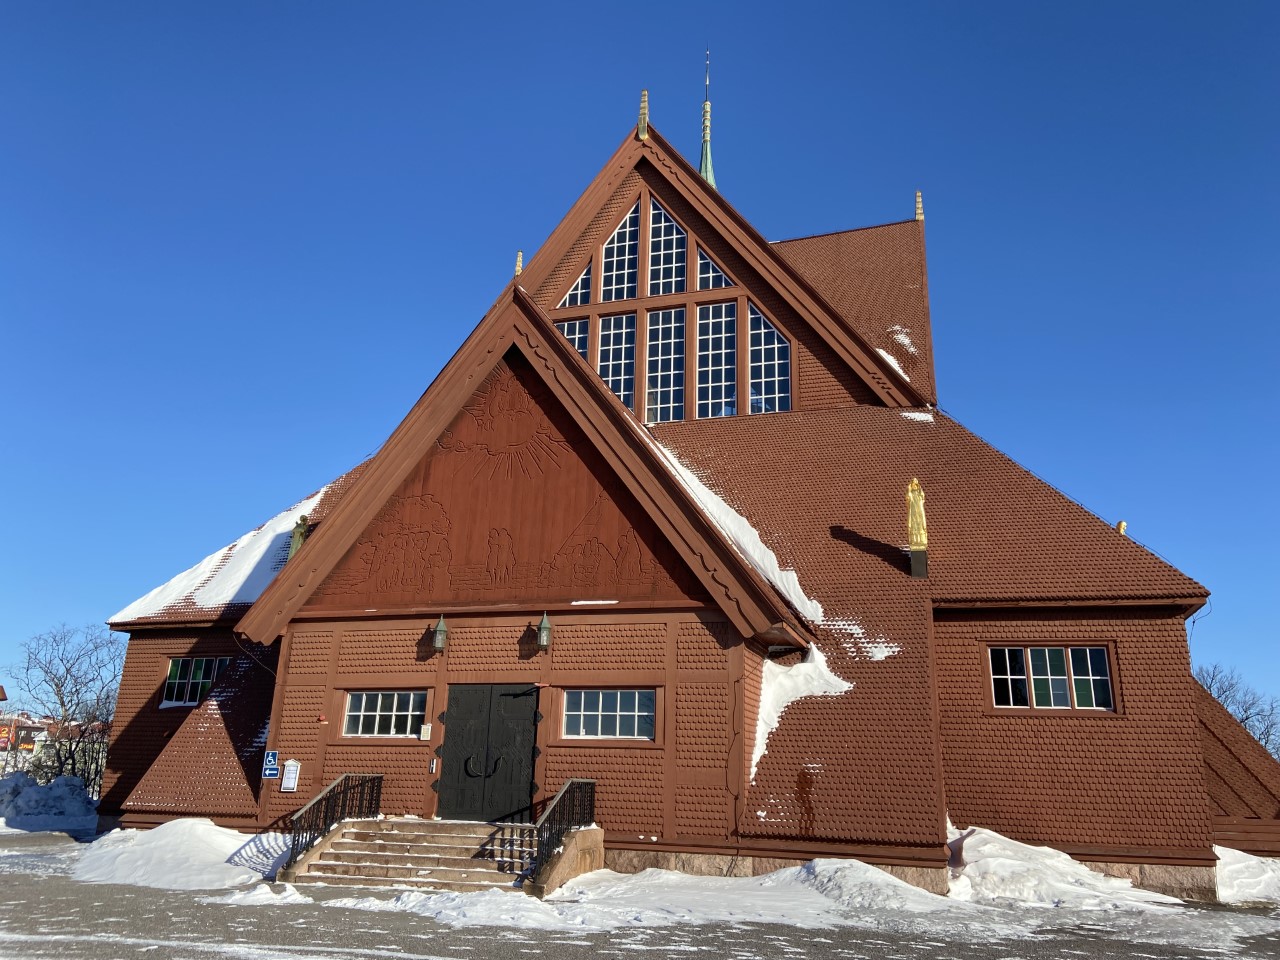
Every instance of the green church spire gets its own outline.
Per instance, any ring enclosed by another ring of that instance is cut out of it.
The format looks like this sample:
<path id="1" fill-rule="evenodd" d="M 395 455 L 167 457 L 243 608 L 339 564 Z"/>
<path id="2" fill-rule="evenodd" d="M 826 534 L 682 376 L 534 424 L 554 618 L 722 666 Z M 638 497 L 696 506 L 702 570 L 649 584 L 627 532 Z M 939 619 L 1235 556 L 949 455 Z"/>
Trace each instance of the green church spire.
<path id="1" fill-rule="evenodd" d="M 699 171 L 702 178 L 714 189 L 716 185 L 712 160 L 711 145 L 711 105 L 709 97 L 709 64 L 710 56 L 708 48 L 706 56 L 706 69 L 705 94 L 702 117 L 702 140 L 700 166 Z"/>

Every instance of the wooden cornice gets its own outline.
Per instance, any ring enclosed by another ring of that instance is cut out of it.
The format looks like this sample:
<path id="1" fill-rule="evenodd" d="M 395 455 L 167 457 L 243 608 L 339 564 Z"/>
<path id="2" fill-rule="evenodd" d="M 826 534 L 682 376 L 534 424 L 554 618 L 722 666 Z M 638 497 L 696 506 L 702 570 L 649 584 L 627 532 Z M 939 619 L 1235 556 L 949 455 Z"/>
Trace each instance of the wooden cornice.
<path id="1" fill-rule="evenodd" d="M 271 642 L 281 633 L 510 349 L 520 353 L 593 445 L 743 637 L 780 633 L 805 646 L 807 632 L 781 597 L 737 552 L 662 462 L 660 454 L 647 432 L 563 337 L 523 288 L 512 283 L 398 426 L 364 472 L 236 626 L 236 632 L 259 642 Z"/>
<path id="2" fill-rule="evenodd" d="M 626 176 L 645 162 L 693 207 L 799 314 L 870 389 L 890 407 L 918 407 L 926 404 L 924 396 L 876 353 L 857 331 L 842 318 L 807 281 L 798 275 L 730 203 L 703 181 L 697 171 L 650 125 L 648 138 L 640 141 L 633 132 L 627 137 L 528 264 L 521 278 L 526 290 L 537 291 Z"/>

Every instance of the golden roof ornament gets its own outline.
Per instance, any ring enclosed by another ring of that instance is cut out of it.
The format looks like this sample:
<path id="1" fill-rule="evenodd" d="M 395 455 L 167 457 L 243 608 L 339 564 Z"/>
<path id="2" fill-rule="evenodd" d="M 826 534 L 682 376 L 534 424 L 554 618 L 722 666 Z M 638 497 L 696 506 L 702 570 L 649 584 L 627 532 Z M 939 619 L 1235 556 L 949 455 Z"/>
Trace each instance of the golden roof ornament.
<path id="1" fill-rule="evenodd" d="M 915 191 L 915 220 L 923 222 L 924 218 L 922 195 L 922 191 Z"/>
<path id="2" fill-rule="evenodd" d="M 908 522 L 909 544 L 911 551 L 923 551 L 927 549 L 927 531 L 924 504 L 925 498 L 924 492 L 917 478 L 913 478 L 907 488 L 906 499 L 908 507 Z"/>
<path id="3" fill-rule="evenodd" d="M 639 140 L 646 140 L 648 136 L 649 113 L 648 96 L 648 92 L 645 88 L 641 93 L 639 116 L 637 128 L 637 136 Z"/>
<path id="4" fill-rule="evenodd" d="M 515 266 L 515 276 L 521 276 L 523 269 L 523 251 L 518 249 Z"/>
<path id="5" fill-rule="evenodd" d="M 1127 531 L 1127 522 L 1123 520 L 1119 520 L 1116 525 L 1115 528 L 1120 535 L 1127 536 L 1126 529 Z"/>
<path id="6" fill-rule="evenodd" d="M 303 514 L 297 520 L 292 530 L 289 548 L 286 560 L 292 558 L 305 541 L 307 535 L 309 523 L 307 514 Z"/>

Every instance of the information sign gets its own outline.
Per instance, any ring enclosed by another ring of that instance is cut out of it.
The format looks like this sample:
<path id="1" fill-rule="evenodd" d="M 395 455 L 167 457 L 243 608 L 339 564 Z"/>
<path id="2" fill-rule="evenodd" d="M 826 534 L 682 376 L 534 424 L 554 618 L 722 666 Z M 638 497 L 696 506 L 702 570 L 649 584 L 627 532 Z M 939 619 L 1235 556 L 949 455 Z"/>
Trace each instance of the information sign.
<path id="1" fill-rule="evenodd" d="M 301 762 L 289 758 L 283 765 L 283 775 L 281 779 L 280 788 L 281 792 L 297 792 Z"/>

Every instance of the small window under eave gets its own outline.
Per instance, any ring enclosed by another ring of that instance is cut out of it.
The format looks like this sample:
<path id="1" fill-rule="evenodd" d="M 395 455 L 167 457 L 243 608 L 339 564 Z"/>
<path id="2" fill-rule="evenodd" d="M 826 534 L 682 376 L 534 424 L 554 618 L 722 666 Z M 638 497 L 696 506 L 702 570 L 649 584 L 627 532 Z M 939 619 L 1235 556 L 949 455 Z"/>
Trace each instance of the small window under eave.
<path id="1" fill-rule="evenodd" d="M 590 304 L 592 263 L 589 261 L 576 282 L 567 293 L 559 305 L 560 308 L 570 307 Z"/>

